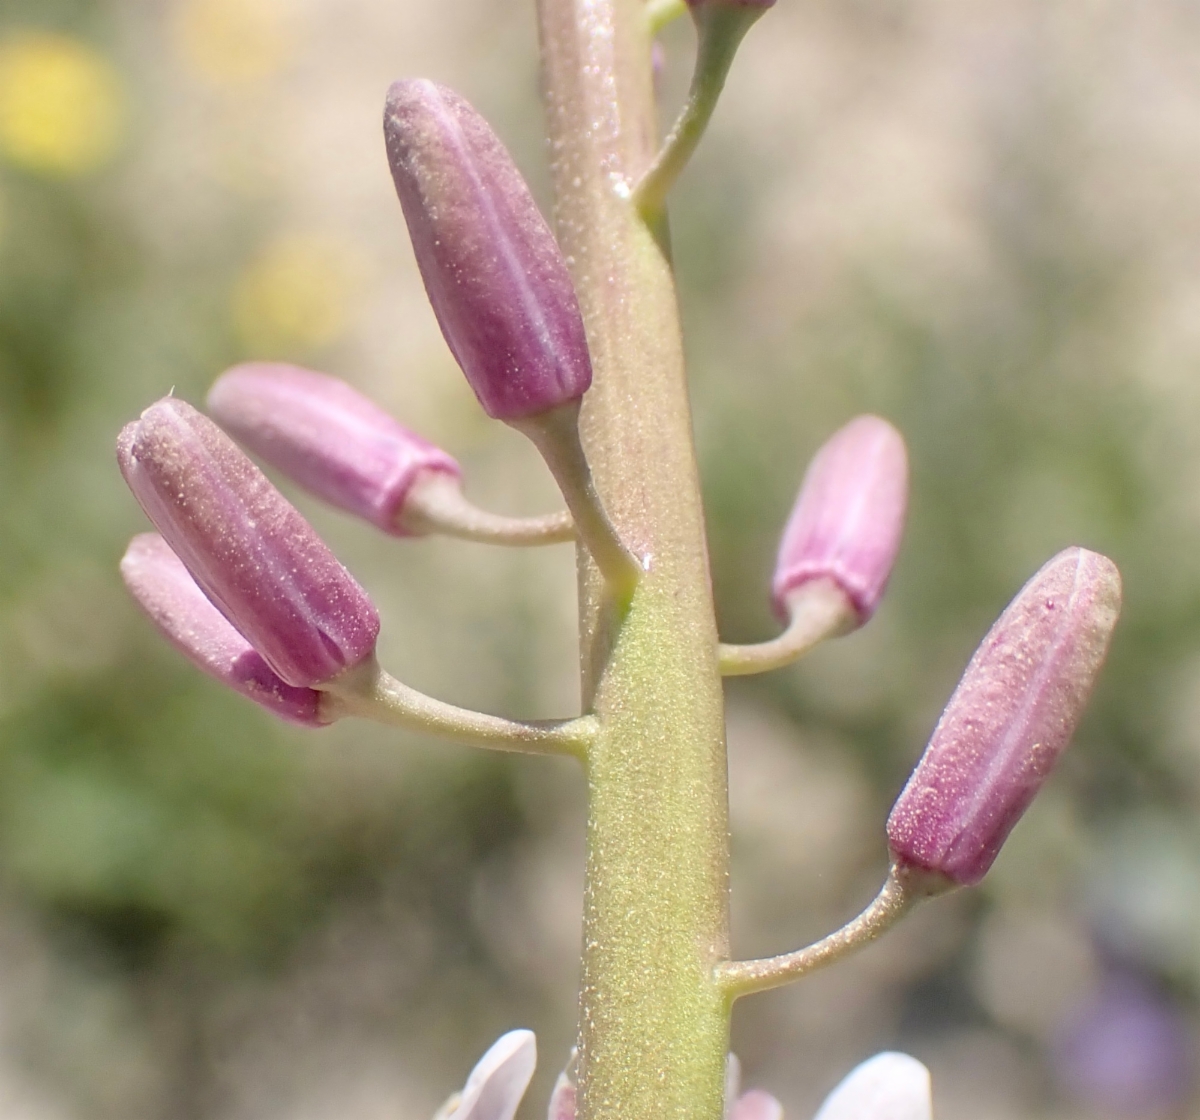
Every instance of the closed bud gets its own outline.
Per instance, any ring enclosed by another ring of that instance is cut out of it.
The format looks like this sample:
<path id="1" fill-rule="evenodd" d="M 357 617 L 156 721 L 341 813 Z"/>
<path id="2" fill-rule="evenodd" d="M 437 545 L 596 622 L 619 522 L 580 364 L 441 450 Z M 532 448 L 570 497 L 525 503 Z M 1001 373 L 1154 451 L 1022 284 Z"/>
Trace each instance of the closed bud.
<path id="1" fill-rule="evenodd" d="M 208 409 L 220 425 L 246 448 L 321 498 L 395 535 L 407 535 L 400 519 L 413 484 L 429 472 L 459 478 L 459 466 L 449 455 L 407 429 L 349 385 L 336 378 L 286 364 L 250 363 L 231 368 L 216 381 L 208 396 Z"/>
<path id="2" fill-rule="evenodd" d="M 332 554 L 313 529 L 242 452 L 214 423 L 180 400 L 168 397 L 153 405 L 122 431 L 117 448 L 121 471 L 139 503 L 209 599 L 284 681 L 299 688 L 322 684 L 373 655 L 379 625 L 378 614 L 364 591 Z"/>
<path id="3" fill-rule="evenodd" d="M 413 79 L 397 82 L 389 90 L 385 113 L 385 133 L 392 172 L 426 290 L 447 342 L 488 415 L 508 421 L 535 415 L 580 398 L 591 383 L 591 366 L 578 302 L 563 256 L 516 166 L 485 120 L 458 94 L 433 82 Z"/>
<path id="4" fill-rule="evenodd" d="M 899 866 L 933 871 L 960 885 L 971 885 L 983 878 L 1013 826 L 1031 802 L 1073 734 L 1105 656 L 1120 609 L 1121 581 L 1115 565 L 1104 556 L 1072 547 L 1055 556 L 1027 584 L 995 623 L 974 655 L 943 714 L 920 761 L 891 812 L 887 826 L 888 843 Z"/>
<path id="5" fill-rule="evenodd" d="M 907 503 L 907 457 L 903 439 L 892 425 L 877 416 L 863 414 L 844 426 L 821 447 L 809 466 L 781 542 L 773 582 L 773 599 L 782 618 L 788 615 L 788 597 L 806 582 L 822 579 L 832 580 L 848 598 L 860 625 L 870 618 L 882 597 L 901 540 Z"/>
<path id="6" fill-rule="evenodd" d="M 159 534 L 145 533 L 133 538 L 120 564 L 121 574 L 130 592 L 168 641 L 202 671 L 286 720 L 309 726 L 322 726 L 330 721 L 321 717 L 319 692 L 314 689 L 289 685 L 278 676 L 252 646 L 209 601 L 179 559 Z"/>

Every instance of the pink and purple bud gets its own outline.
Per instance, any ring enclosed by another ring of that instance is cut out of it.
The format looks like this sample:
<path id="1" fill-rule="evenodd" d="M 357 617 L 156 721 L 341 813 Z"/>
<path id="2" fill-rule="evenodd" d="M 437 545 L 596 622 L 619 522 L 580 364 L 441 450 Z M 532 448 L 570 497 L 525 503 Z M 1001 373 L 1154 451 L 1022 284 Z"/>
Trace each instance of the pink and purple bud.
<path id="1" fill-rule="evenodd" d="M 820 449 L 809 466 L 780 544 L 773 581 L 773 602 L 781 617 L 789 616 L 788 598 L 809 581 L 831 579 L 847 597 L 861 626 L 872 616 L 883 594 L 900 542 L 906 513 L 908 476 L 907 455 L 903 438 L 891 424 L 876 416 L 863 414 L 840 429 Z"/>
<path id="2" fill-rule="evenodd" d="M 379 628 L 379 616 L 367 595 L 298 512 L 216 425 L 181 400 L 167 397 L 153 405 L 121 432 L 116 452 L 123 475 L 144 510 L 208 598 L 286 683 L 298 687 L 318 686 L 372 656 Z"/>
<path id="3" fill-rule="evenodd" d="M 1105 656 L 1121 605 L 1121 580 L 1115 565 L 1106 556 L 1072 547 L 1058 554 L 1033 576 L 993 626 L 971 660 L 922 757 L 891 812 L 887 825 L 888 842 L 898 866 L 933 871 L 962 886 L 982 880 L 1016 822 L 1031 802 L 1073 734 Z"/>
<path id="4" fill-rule="evenodd" d="M 208 394 L 208 408 L 218 423 L 243 446 L 316 495 L 394 535 L 407 535 L 400 519 L 413 485 L 431 473 L 460 477 L 459 465 L 447 454 L 404 427 L 347 383 L 330 376 L 282 363 L 248 363 L 230 369 L 218 379 Z"/>
<path id="5" fill-rule="evenodd" d="M 269 667 L 263 658 L 210 602 L 180 560 L 161 536 L 153 532 L 134 536 L 120 564 L 121 575 L 132 596 L 160 630 L 164 637 L 202 671 L 286 720 L 308 726 L 324 726 L 330 721 L 321 716 L 319 691 L 287 684 Z"/>
<path id="6" fill-rule="evenodd" d="M 385 135 L 391 169 L 425 287 L 446 341 L 488 415 L 505 421 L 519 420 L 579 399 L 591 384 L 591 366 L 579 305 L 565 261 L 522 176 L 487 122 L 458 94 L 429 80 L 412 79 L 396 82 L 389 90 L 385 112 Z"/>

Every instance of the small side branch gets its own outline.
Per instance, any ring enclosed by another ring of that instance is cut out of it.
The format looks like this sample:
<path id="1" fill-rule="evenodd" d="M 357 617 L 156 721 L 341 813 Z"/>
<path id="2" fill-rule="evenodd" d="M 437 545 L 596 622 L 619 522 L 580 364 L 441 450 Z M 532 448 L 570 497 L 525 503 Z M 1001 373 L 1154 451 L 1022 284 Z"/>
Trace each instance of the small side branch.
<path id="1" fill-rule="evenodd" d="M 596 718 L 589 715 L 561 721 L 515 721 L 462 708 L 437 700 L 403 684 L 382 670 L 373 658 L 323 686 L 325 713 L 333 718 L 351 715 L 410 730 L 452 739 L 467 745 L 521 753 L 569 755 L 583 759 L 596 734 Z"/>
<path id="2" fill-rule="evenodd" d="M 783 667 L 799 659 L 825 640 L 843 633 L 857 625 L 857 617 L 847 596 L 835 582 L 828 578 L 805 583 L 788 597 L 790 622 L 784 634 L 770 641 L 749 645 L 720 644 L 719 657 L 721 673 L 726 676 L 755 674 Z"/>
<path id="3" fill-rule="evenodd" d="M 699 8 L 696 17 L 699 37 L 695 67 L 687 101 L 653 164 L 635 188 L 634 201 L 643 218 L 653 227 L 661 217 L 668 192 L 698 146 L 715 108 L 739 44 L 753 22 L 762 15 L 763 8 L 751 5 L 713 6 Z"/>
<path id="4" fill-rule="evenodd" d="M 809 946 L 791 953 L 756 960 L 722 963 L 715 969 L 715 981 L 729 999 L 783 985 L 850 954 L 875 940 L 894 925 L 919 901 L 951 889 L 954 885 L 945 877 L 921 870 L 894 865 L 878 895 L 863 912 L 840 930 Z"/>
<path id="5" fill-rule="evenodd" d="M 578 430 L 579 406 L 578 401 L 512 423 L 536 445 L 556 480 L 574 520 L 579 537 L 593 558 L 618 602 L 626 602 L 632 595 L 641 573 L 640 563 L 623 543 L 607 514 L 595 486 Z"/>
<path id="6" fill-rule="evenodd" d="M 536 517 L 508 517 L 480 509 L 465 497 L 458 479 L 441 472 L 431 472 L 414 485 L 406 499 L 399 522 L 404 529 L 417 535 L 438 534 L 479 542 L 516 547 L 529 547 L 574 541 L 576 536 L 573 518 L 568 511 Z"/>

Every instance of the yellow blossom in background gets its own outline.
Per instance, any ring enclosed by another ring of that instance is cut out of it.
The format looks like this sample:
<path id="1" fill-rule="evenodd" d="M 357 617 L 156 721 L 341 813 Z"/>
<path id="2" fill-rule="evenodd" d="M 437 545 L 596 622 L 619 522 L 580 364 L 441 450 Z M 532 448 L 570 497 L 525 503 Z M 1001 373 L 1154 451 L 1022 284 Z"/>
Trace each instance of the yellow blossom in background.
<path id="1" fill-rule="evenodd" d="M 264 356 L 284 356 L 328 345 L 343 334 L 349 322 L 351 305 L 359 288 L 363 267 L 360 255 L 347 243 L 328 237 L 296 233 L 273 242 L 249 263 L 236 283 L 233 295 L 234 320 L 239 336 L 251 351 Z"/>
<path id="2" fill-rule="evenodd" d="M 123 125 L 124 103 L 119 76 L 111 63 L 92 47 L 64 35 L 42 32 L 22 32 L 0 41 L 0 155 L 15 165 L 40 174 L 61 177 L 83 174 L 103 164 L 114 153 Z"/>
<path id="3" fill-rule="evenodd" d="M 186 63 L 196 73 L 218 85 L 247 83 L 272 76 L 285 66 L 294 51 L 294 33 L 287 6 L 279 0 L 181 0 L 176 15 L 175 29 L 178 48 Z"/>

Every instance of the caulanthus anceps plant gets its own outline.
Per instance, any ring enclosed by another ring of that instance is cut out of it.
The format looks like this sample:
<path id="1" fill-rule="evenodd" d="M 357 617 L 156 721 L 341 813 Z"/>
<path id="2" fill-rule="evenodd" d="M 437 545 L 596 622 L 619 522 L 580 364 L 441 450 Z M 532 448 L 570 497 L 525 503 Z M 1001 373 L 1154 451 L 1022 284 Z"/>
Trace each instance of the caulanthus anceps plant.
<path id="1" fill-rule="evenodd" d="M 521 519 L 478 509 L 468 498 L 458 462 L 344 383 L 321 373 L 269 362 L 238 366 L 216 381 L 208 405 L 220 427 L 173 396 L 154 404 L 122 433 L 117 456 L 130 487 L 161 535 L 136 537 L 122 566 L 127 585 L 170 642 L 206 672 L 282 717 L 313 728 L 353 715 L 496 749 L 571 755 L 581 762 L 589 793 L 578 1049 L 550 1101 L 553 1120 L 778 1120 L 782 1106 L 764 1091 L 741 1092 L 728 1029 L 735 999 L 797 978 L 875 939 L 920 900 L 979 880 L 1070 738 L 1102 662 L 1120 605 L 1120 578 L 1108 559 L 1077 547 L 1061 553 L 1030 581 L 983 642 L 886 826 L 892 867 L 877 897 L 859 917 L 815 944 L 760 960 L 737 960 L 729 941 L 729 836 L 722 676 L 782 668 L 821 642 L 866 624 L 879 604 L 901 542 L 908 492 L 907 454 L 901 434 L 880 416 L 855 417 L 815 452 L 782 536 L 771 592 L 784 632 L 758 645 L 725 645 L 717 635 L 665 212 L 667 194 L 699 141 L 742 37 L 772 4 L 766 0 L 537 0 L 555 203 L 552 226 L 539 212 L 521 175 L 483 117 L 458 94 L 425 78 L 396 81 L 387 95 L 384 127 L 391 172 L 422 277 L 446 340 L 485 411 L 531 438 L 560 487 L 567 510 Z M 291 480 L 395 537 L 440 533 L 510 546 L 576 541 L 583 712 L 560 720 L 527 722 L 455 708 L 394 680 L 375 658 L 380 619 L 366 593 L 233 439 Z M 824 1104 L 820 1120 L 928 1120 L 928 1073 L 911 1057 L 885 1053 L 857 1068 Z M 512 1120 L 533 1069 L 536 1044 L 528 1031 L 503 1036 L 439 1113 L 441 1120 Z M 654 30 L 686 11 L 698 28 L 696 78 L 677 124 L 658 145 L 651 59 Z"/>

